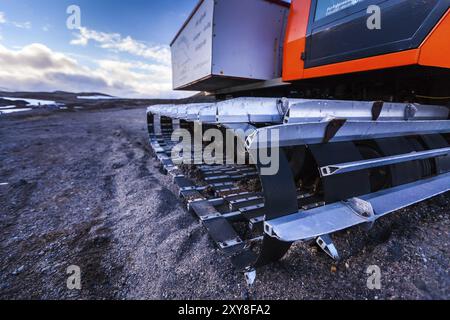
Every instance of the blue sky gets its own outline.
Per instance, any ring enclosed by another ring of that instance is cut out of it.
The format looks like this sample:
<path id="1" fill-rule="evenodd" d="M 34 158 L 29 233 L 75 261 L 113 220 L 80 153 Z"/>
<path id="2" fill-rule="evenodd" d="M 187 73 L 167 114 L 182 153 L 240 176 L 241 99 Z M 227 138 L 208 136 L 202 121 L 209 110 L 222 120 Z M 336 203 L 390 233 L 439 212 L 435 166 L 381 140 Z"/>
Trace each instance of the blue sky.
<path id="1" fill-rule="evenodd" d="M 187 94 L 171 92 L 170 52 L 168 45 L 197 2 L 197 0 L 71 0 L 0 0 L 0 79 L 0 87 L 4 89 L 39 91 L 43 90 L 98 91 L 120 96 L 135 97 L 149 97 L 182 96 Z M 81 10 L 81 29 L 69 30 L 65 24 L 69 16 L 66 12 L 69 5 L 78 5 Z"/>

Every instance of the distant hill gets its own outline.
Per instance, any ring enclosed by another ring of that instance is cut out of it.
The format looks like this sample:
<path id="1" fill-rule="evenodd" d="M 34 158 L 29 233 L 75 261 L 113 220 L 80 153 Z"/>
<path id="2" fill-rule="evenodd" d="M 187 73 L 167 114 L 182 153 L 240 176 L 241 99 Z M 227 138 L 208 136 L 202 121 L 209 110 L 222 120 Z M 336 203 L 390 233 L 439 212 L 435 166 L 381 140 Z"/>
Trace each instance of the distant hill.
<path id="1" fill-rule="evenodd" d="M 61 91 L 49 92 L 20 92 L 0 91 L 0 97 L 24 98 L 25 99 L 33 99 L 50 100 L 58 102 L 77 101 L 79 96 L 97 96 L 112 97 L 105 94 L 99 93 L 81 92 L 83 93 L 73 93 Z"/>
<path id="2" fill-rule="evenodd" d="M 74 93 L 61 91 L 49 92 L 20 92 L 0 91 L 0 102 L 0 107 L 14 105 L 21 108 L 27 106 L 27 102 L 19 99 L 30 99 L 54 101 L 59 104 L 63 104 L 69 109 L 82 107 L 88 109 L 123 107 L 139 107 L 157 104 L 178 104 L 185 103 L 208 102 L 215 101 L 214 97 L 207 96 L 203 93 L 194 95 L 184 99 L 133 99 L 119 98 L 96 92 L 86 92 Z M 1 99 L 3 97 L 8 97 L 20 100 L 11 101 L 6 99 Z"/>

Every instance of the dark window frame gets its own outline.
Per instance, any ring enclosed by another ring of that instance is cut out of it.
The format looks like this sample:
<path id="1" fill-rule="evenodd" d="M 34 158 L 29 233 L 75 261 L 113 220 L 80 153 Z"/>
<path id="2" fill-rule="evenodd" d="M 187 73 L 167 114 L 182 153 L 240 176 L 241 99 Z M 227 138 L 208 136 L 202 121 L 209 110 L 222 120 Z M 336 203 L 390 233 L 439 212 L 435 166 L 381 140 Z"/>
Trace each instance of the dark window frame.
<path id="1" fill-rule="evenodd" d="M 370 5 L 378 5 L 382 7 L 393 2 L 401 2 L 405 0 L 367 0 L 333 14 L 329 16 L 316 21 L 315 18 L 318 0 L 311 0 L 311 5 L 306 37 L 306 51 L 305 68 L 308 68 L 356 59 L 362 58 L 370 56 L 405 50 L 409 48 L 417 48 L 424 39 L 431 31 L 435 24 L 443 15 L 450 6 L 450 0 L 439 0 L 437 5 L 432 12 L 426 24 L 422 25 L 417 31 L 413 38 L 409 40 L 405 40 L 394 43 L 387 44 L 379 48 L 380 53 L 375 52 L 374 54 L 365 54 L 359 57 L 358 53 L 354 55 L 350 53 L 346 59 L 336 57 L 332 57 L 319 60 L 310 60 L 308 56 L 308 52 L 311 52 L 312 42 L 309 40 L 312 35 L 313 30 L 327 26 L 356 14 L 361 14 L 361 12 L 365 12 Z"/>
<path id="2" fill-rule="evenodd" d="M 366 11 L 370 5 L 379 5 L 389 0 L 365 0 L 352 6 L 325 17 L 318 20 L 316 20 L 317 5 L 320 0 L 311 0 L 311 5 L 310 20 L 308 26 L 308 33 L 311 31 L 312 27 L 316 28 L 333 22 L 339 20 L 348 16 L 362 11 Z"/>

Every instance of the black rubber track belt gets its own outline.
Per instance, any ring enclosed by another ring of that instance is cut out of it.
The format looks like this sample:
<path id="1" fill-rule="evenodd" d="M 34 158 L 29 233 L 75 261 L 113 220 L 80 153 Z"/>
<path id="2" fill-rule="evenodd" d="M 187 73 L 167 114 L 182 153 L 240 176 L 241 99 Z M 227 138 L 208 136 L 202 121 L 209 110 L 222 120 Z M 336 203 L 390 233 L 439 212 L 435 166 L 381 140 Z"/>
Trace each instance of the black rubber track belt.
<path id="1" fill-rule="evenodd" d="M 296 188 L 292 172 L 284 150 L 280 149 L 276 149 L 271 152 L 278 152 L 279 158 L 279 169 L 277 175 L 262 175 L 261 172 L 264 166 L 259 163 L 257 165 L 263 190 L 265 201 L 265 211 L 266 221 L 275 219 L 280 217 L 298 212 L 298 206 Z M 280 241 L 265 234 L 259 254 L 257 254 L 251 250 L 247 250 L 232 258 L 232 262 L 237 269 L 253 268 L 257 268 L 279 260 L 287 253 L 293 243 Z M 264 152 L 267 150 L 259 150 Z"/>
<path id="2" fill-rule="evenodd" d="M 433 168 L 432 161 L 434 161 L 434 159 L 424 159 L 426 160 L 422 160 L 418 161 L 419 167 L 421 168 L 420 175 L 423 178 L 430 177 L 433 173 Z M 423 151 L 427 149 L 420 141 L 417 137 L 409 137 L 407 139 L 413 149 L 413 150 L 418 152 Z"/>
<path id="3" fill-rule="evenodd" d="M 449 147 L 448 143 L 442 135 L 427 135 L 421 136 L 422 139 L 427 148 L 432 149 L 444 148 Z M 450 156 L 446 156 L 444 157 L 439 157 L 434 159 L 436 167 L 437 174 L 441 174 L 445 173 L 450 172 Z"/>
<path id="4" fill-rule="evenodd" d="M 389 166 L 390 176 L 390 186 L 394 187 L 397 186 L 417 181 L 421 179 L 421 167 L 419 161 L 409 161 L 411 162 L 406 162 Z M 390 156 L 410 153 L 415 151 L 409 140 L 403 137 L 397 138 L 390 138 L 377 140 L 375 141 L 378 147 L 384 156 Z"/>
<path id="5" fill-rule="evenodd" d="M 289 163 L 283 150 L 279 150 L 280 158 L 280 170 L 277 175 L 271 176 L 260 176 L 265 198 L 266 214 L 266 221 L 294 213 L 298 211 L 298 202 L 296 198 L 296 188 L 292 171 L 289 165 Z M 324 198 L 327 203 L 335 202 L 348 199 L 357 196 L 370 193 L 370 185 L 369 174 L 367 170 L 329 177 L 322 180 L 324 191 Z M 259 267 L 281 259 L 293 244 L 280 241 L 265 234 L 260 253 L 258 255 L 250 251 L 237 256 L 232 259 L 234 264 L 237 268 Z M 342 143 L 329 143 L 309 146 L 310 149 L 318 165 L 323 166 L 339 163 L 352 161 L 363 160 L 362 156 L 353 142 L 344 142 Z M 261 172 L 260 166 L 258 166 L 259 171 Z"/>
<path id="6" fill-rule="evenodd" d="M 324 195 L 324 201 L 327 203 L 331 203 L 344 200 L 369 193 L 371 192 L 369 173 L 366 169 L 360 171 L 326 177 L 322 179 Z M 343 142 L 341 143 L 333 143 L 314 145 L 310 145 L 309 147 L 319 167 L 335 164 L 356 161 L 363 160 L 361 154 L 353 142 Z"/>

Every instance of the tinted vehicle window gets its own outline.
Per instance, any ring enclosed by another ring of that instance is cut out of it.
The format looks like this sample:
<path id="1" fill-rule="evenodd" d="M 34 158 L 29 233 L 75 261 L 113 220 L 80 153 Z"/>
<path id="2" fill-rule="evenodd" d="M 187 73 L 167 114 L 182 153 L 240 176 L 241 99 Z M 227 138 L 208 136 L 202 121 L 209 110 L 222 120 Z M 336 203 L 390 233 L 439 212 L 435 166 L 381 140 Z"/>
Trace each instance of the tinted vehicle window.
<path id="1" fill-rule="evenodd" d="M 366 0 L 318 0 L 317 3 L 315 19 L 316 21 L 341 11 L 342 10 L 348 8 L 361 2 Z"/>

